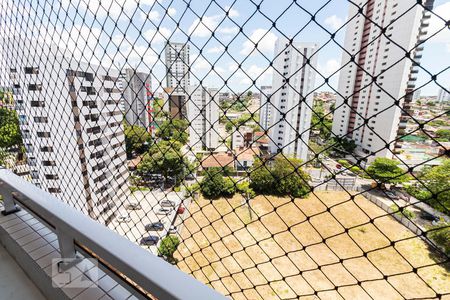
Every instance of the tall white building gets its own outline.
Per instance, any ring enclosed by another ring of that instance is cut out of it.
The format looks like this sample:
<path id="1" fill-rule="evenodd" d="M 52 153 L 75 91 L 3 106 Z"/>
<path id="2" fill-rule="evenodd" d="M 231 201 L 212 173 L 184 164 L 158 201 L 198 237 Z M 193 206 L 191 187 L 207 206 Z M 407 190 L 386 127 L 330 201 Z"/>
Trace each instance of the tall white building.
<path id="1" fill-rule="evenodd" d="M 271 125 L 271 121 L 272 103 L 271 99 L 272 91 L 272 86 L 261 86 L 260 91 L 260 118 L 259 122 L 260 126 L 263 130 L 267 130 Z"/>
<path id="2" fill-rule="evenodd" d="M 124 110 L 125 118 L 128 124 L 141 126 L 150 131 L 152 124 L 152 106 L 151 99 L 152 101 L 151 84 L 151 75 L 147 73 L 139 72 L 131 68 L 127 68 L 124 73 L 126 73 L 122 77 L 121 87 L 122 87 L 124 102 Z"/>
<path id="3" fill-rule="evenodd" d="M 350 5 L 349 14 L 349 22 L 346 33 L 342 61 L 343 68 L 340 72 L 339 84 L 332 130 L 335 135 L 348 138 L 354 140 L 357 146 L 356 153 L 364 156 L 373 154 L 378 157 L 392 157 L 395 145 L 391 143 L 387 149 L 386 144 L 395 140 L 398 133 L 402 134 L 406 124 L 414 90 L 417 70 L 412 61 L 419 62 L 423 46 L 418 44 L 426 33 L 425 28 L 429 19 L 429 14 L 414 0 L 360 0 L 355 2 L 362 8 L 363 14 L 359 13 L 356 5 Z M 414 49 L 407 59 L 404 49 Z M 434 1 L 427 0 L 424 4 L 431 8 Z M 386 28 L 385 34 L 381 33 L 381 28 Z M 373 81 L 375 76 L 377 85 Z M 353 62 L 350 55 L 354 56 Z"/>
<path id="4" fill-rule="evenodd" d="M 441 88 L 439 91 L 437 98 L 437 100 L 440 104 L 442 102 L 446 102 L 450 101 L 450 93 L 445 90 L 446 89 Z M 450 91 L 450 88 L 449 89 Z"/>
<path id="5" fill-rule="evenodd" d="M 14 52 L 6 53 L 9 76 L 14 92 L 21 130 L 30 168 L 30 173 L 33 183 L 103 223 L 109 223 L 113 217 L 117 203 L 125 191 L 128 173 L 122 124 L 123 119 L 122 112 L 118 106 L 121 96 L 117 83 L 119 72 L 115 70 L 81 62 L 69 56 L 60 56 L 55 49 L 42 45 L 42 55 L 28 50 L 32 48 L 28 42 L 22 44 L 10 45 L 1 49 L 14 49 Z"/>
<path id="6" fill-rule="evenodd" d="M 189 69 L 190 63 L 189 44 L 185 43 L 167 42 L 165 49 L 165 63 L 167 72 L 166 76 L 167 86 L 169 88 L 173 88 L 172 93 L 174 95 L 185 95 L 190 84 L 190 74 Z"/>
<path id="7" fill-rule="evenodd" d="M 275 44 L 275 54 L 271 101 L 273 105 L 271 113 L 271 127 L 269 132 L 270 140 L 270 151 L 273 153 L 281 152 L 286 155 L 306 160 L 308 152 L 308 147 L 313 100 L 313 91 L 315 79 L 315 72 L 312 67 L 316 68 L 317 64 L 317 54 L 313 55 L 318 48 L 318 44 L 314 43 L 308 43 L 294 42 L 290 44 L 289 40 L 280 37 Z"/>
<path id="8" fill-rule="evenodd" d="M 189 93 L 187 103 L 187 109 L 188 121 L 190 122 L 189 131 L 189 143 L 192 151 L 196 152 L 204 150 L 213 150 L 217 148 L 219 143 L 218 127 L 219 121 L 219 110 L 218 101 L 219 95 L 217 89 L 206 89 L 200 85 L 195 87 L 189 87 Z"/>

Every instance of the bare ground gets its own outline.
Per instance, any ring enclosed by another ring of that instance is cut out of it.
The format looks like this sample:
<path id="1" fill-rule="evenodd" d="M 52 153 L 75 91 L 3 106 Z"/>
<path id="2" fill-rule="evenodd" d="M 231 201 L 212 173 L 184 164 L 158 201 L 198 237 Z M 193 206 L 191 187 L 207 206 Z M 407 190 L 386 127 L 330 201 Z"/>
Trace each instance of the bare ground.
<path id="1" fill-rule="evenodd" d="M 242 204 L 240 196 L 212 201 L 201 199 L 191 204 L 189 218 L 185 221 L 181 236 L 183 241 L 175 254 L 180 269 L 234 299 L 289 299 L 293 298 L 350 299 L 371 299 L 436 298 L 435 291 L 440 294 L 450 293 L 450 267 L 435 264 L 441 260 L 430 249 L 427 244 L 402 225 L 364 197 L 358 196 L 352 198 L 347 192 L 318 192 L 305 199 L 296 199 L 259 196 L 251 201 L 251 208 Z"/>

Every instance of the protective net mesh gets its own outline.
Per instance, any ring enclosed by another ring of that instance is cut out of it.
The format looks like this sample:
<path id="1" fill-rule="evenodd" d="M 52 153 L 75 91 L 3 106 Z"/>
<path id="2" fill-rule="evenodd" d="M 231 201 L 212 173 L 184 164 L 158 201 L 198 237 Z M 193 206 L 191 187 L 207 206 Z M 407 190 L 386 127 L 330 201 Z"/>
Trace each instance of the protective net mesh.
<path id="1" fill-rule="evenodd" d="M 445 1 L 379 0 L 280 1 L 98 0 L 0 0 L 0 101 L 0 161 L 31 182 L 217 290 L 234 299 L 296 299 L 302 297 L 365 299 L 428 298 L 450 298 L 450 232 L 449 89 L 450 68 L 448 64 L 449 6 Z"/>

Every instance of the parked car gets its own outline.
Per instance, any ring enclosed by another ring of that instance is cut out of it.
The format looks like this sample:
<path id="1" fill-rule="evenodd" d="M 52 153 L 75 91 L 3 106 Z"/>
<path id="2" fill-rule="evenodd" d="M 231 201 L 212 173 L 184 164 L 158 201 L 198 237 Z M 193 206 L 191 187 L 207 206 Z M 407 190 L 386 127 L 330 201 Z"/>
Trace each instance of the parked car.
<path id="1" fill-rule="evenodd" d="M 166 215 L 170 214 L 173 210 L 173 208 L 164 207 L 160 207 L 162 208 L 157 209 L 155 213 L 158 215 Z"/>
<path id="2" fill-rule="evenodd" d="M 185 210 L 185 207 L 181 205 L 180 205 L 177 210 L 177 214 L 183 214 Z"/>
<path id="3" fill-rule="evenodd" d="M 388 197 L 392 200 L 398 200 L 401 198 L 392 192 L 387 191 L 386 190 L 385 195 Z"/>
<path id="4" fill-rule="evenodd" d="M 427 220 L 433 222 L 433 221 L 437 222 L 439 221 L 439 217 L 436 216 L 425 211 L 421 211 L 420 216 L 422 219 Z"/>
<path id="5" fill-rule="evenodd" d="M 125 206 L 126 209 L 131 210 L 138 210 L 142 209 L 142 207 L 140 203 L 136 202 L 130 202 L 132 203 L 127 203 Z"/>
<path id="6" fill-rule="evenodd" d="M 168 231 L 169 234 L 173 234 L 177 233 L 178 229 L 177 226 L 171 225 Z"/>
<path id="7" fill-rule="evenodd" d="M 146 246 L 156 245 L 158 243 L 159 239 L 159 237 L 155 236 L 148 236 L 143 238 L 142 238 L 140 242 L 141 245 L 148 245 Z"/>
<path id="8" fill-rule="evenodd" d="M 127 214 L 122 214 L 118 216 L 117 216 L 116 220 L 118 221 L 116 222 L 122 223 L 126 223 L 130 221 L 131 221 L 131 219 L 129 215 Z"/>
<path id="9" fill-rule="evenodd" d="M 161 208 L 162 207 L 175 207 L 175 205 L 176 205 L 174 201 L 170 200 L 166 200 L 168 199 L 160 201 Z"/>
<path id="10" fill-rule="evenodd" d="M 164 230 L 164 224 L 161 222 L 154 222 L 156 223 L 152 223 L 145 225 L 145 230 L 148 231 L 160 231 Z"/>

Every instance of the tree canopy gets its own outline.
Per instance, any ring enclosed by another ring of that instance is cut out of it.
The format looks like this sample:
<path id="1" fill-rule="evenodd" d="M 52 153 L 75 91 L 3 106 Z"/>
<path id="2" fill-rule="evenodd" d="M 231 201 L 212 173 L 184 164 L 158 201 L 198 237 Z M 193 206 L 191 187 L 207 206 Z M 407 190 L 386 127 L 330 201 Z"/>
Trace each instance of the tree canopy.
<path id="1" fill-rule="evenodd" d="M 142 174 L 162 174 L 166 180 L 169 177 L 176 177 L 177 182 L 180 182 L 189 171 L 189 163 L 186 158 L 185 159 L 180 151 L 181 145 L 177 142 L 162 141 L 157 144 L 152 145 L 147 153 L 145 153 L 143 159 L 138 166 L 138 171 Z"/>
<path id="2" fill-rule="evenodd" d="M 220 168 L 211 168 L 205 172 L 204 176 L 200 184 L 200 188 L 202 193 L 205 198 L 210 199 L 216 199 L 222 196 L 227 197 L 231 196 L 235 193 L 236 189 L 234 181 L 231 178 L 227 177 L 224 178 L 223 173 Z"/>
<path id="3" fill-rule="evenodd" d="M 419 176 L 420 183 L 418 183 L 413 186 L 408 188 L 408 192 L 418 199 L 426 202 L 438 210 L 447 213 L 450 208 L 450 159 L 446 159 L 440 166 L 436 166 L 432 168 L 428 168 L 422 172 Z"/>
<path id="4" fill-rule="evenodd" d="M 148 143 L 147 148 L 151 141 L 151 135 L 147 132 L 145 128 L 135 125 L 131 125 L 125 124 L 124 127 L 125 139 L 127 156 L 132 158 L 133 153 L 141 154 L 145 152 L 146 148 L 145 143 Z"/>
<path id="5" fill-rule="evenodd" d="M 164 257 L 170 262 L 175 262 L 175 257 L 174 259 L 173 255 L 177 249 L 180 243 L 180 241 L 178 237 L 174 235 L 169 235 L 162 239 L 158 249 L 159 256 L 160 255 Z"/>
<path id="6" fill-rule="evenodd" d="M 171 140 L 176 141 L 184 145 L 188 142 L 189 135 L 187 131 L 189 126 L 188 121 L 181 119 L 170 119 L 163 122 L 160 127 L 156 133 L 156 136 L 165 141 L 169 141 Z"/>
<path id="7" fill-rule="evenodd" d="M 380 183 L 389 183 L 393 184 L 408 181 L 409 177 L 404 170 L 399 167 L 399 162 L 388 158 L 379 157 L 374 160 L 371 165 L 367 168 L 367 172 L 369 176 L 376 180 Z"/>
<path id="8" fill-rule="evenodd" d="M 440 129 L 436 131 L 437 140 L 439 141 L 446 142 L 450 141 L 450 130 L 446 129 Z"/>
<path id="9" fill-rule="evenodd" d="M 17 147 L 22 145 L 22 139 L 20 131 L 19 122 L 16 111 L 5 108 L 0 108 L 0 147 L 5 148 Z"/>
<path id="10" fill-rule="evenodd" d="M 306 197 L 310 190 L 307 182 L 309 179 L 309 175 L 300 168 L 301 164 L 301 160 L 293 158 L 287 158 L 282 155 L 278 155 L 272 162 L 264 162 L 261 160 L 256 160 L 252 168 L 250 175 L 250 187 L 256 192 L 266 194 L 272 194 L 281 196 L 288 195 L 295 197 Z"/>

